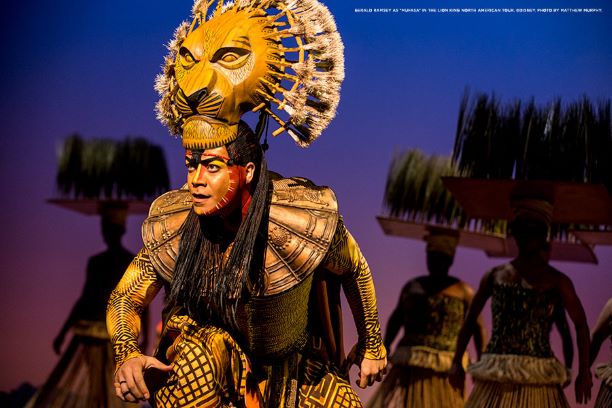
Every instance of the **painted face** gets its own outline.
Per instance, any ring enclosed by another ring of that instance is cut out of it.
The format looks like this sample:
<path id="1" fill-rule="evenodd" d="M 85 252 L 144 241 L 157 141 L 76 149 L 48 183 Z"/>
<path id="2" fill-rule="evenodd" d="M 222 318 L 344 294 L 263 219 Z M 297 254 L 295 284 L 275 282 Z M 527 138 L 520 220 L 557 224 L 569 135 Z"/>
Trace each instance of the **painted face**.
<path id="1" fill-rule="evenodd" d="M 217 148 L 202 151 L 186 150 L 185 163 L 188 170 L 187 181 L 189 190 L 193 199 L 193 208 L 195 213 L 200 216 L 206 216 L 217 215 L 222 216 L 230 213 L 240 206 L 240 197 L 238 193 L 245 185 L 245 168 L 231 163 L 226 147 L 222 146 Z"/>

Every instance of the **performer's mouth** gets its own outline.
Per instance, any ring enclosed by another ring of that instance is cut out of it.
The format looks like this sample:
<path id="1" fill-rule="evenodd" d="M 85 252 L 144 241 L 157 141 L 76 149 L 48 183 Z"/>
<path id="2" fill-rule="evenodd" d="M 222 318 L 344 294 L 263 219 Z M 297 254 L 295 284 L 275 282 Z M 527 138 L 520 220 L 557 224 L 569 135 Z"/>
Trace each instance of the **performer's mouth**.
<path id="1" fill-rule="evenodd" d="M 210 198 L 210 195 L 201 194 L 193 193 L 192 195 L 194 203 L 199 204 L 197 203 L 202 203 L 206 202 L 206 200 Z"/>

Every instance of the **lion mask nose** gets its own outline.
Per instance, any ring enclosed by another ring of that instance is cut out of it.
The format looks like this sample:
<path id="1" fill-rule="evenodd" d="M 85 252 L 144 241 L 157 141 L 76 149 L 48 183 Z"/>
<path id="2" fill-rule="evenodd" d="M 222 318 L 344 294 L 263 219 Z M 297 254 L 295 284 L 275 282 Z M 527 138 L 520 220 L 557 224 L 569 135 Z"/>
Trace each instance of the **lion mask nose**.
<path id="1" fill-rule="evenodd" d="M 208 90 L 207 88 L 203 88 L 199 90 L 186 97 L 187 102 L 189 106 L 193 111 L 197 111 L 197 108 L 199 104 L 208 94 Z"/>

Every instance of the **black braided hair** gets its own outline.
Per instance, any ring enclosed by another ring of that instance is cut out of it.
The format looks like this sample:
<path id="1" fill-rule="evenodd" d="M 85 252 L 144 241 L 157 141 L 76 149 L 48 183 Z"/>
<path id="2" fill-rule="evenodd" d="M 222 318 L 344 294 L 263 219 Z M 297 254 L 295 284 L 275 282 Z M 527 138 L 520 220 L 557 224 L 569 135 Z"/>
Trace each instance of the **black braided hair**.
<path id="1" fill-rule="evenodd" d="M 192 210 L 182 228 L 179 251 L 167 301 L 185 309 L 189 316 L 202 323 L 214 323 L 236 328 L 236 313 L 240 298 L 263 288 L 264 283 L 263 266 L 267 234 L 267 221 L 270 197 L 270 183 L 265 158 L 256 136 L 245 122 L 240 122 L 237 139 L 226 146 L 230 157 L 236 165 L 245 165 L 252 161 L 256 166 L 254 177 L 255 183 L 250 206 L 235 235 L 231 232 L 225 230 L 221 219 L 217 217 L 199 217 Z M 225 263 L 223 253 L 231 245 L 230 253 Z"/>

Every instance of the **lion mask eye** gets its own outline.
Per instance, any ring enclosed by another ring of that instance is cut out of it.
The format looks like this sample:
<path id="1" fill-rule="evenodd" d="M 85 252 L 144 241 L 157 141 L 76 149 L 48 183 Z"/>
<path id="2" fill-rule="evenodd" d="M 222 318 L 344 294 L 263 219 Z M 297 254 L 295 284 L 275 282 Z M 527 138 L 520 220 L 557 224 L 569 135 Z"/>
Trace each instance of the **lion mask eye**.
<path id="1" fill-rule="evenodd" d="M 188 49 L 184 47 L 181 47 L 179 51 L 181 65 L 186 69 L 190 69 L 197 61 Z"/>
<path id="2" fill-rule="evenodd" d="M 217 63 L 224 68 L 234 70 L 242 67 L 246 62 L 251 53 L 251 51 L 247 49 L 236 47 L 224 47 L 217 50 L 211 60 L 212 63 Z"/>

